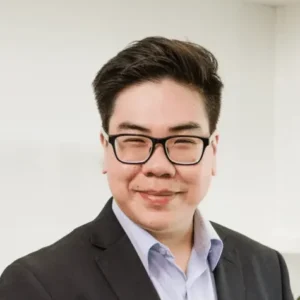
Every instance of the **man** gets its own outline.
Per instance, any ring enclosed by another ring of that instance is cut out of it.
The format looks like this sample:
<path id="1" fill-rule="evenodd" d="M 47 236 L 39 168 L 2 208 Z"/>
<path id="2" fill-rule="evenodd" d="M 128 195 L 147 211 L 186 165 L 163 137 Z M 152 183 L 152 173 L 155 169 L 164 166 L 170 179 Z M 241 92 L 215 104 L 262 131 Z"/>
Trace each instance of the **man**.
<path id="1" fill-rule="evenodd" d="M 279 253 L 222 226 L 205 220 L 197 208 L 207 193 L 212 176 L 216 174 L 216 158 L 219 135 L 216 130 L 220 112 L 222 83 L 217 73 L 217 61 L 209 51 L 195 44 L 158 37 L 149 37 L 132 44 L 109 61 L 98 73 L 93 84 L 103 127 L 100 137 L 104 150 L 104 162 L 103 171 L 107 176 L 113 198 L 109 200 L 103 210 L 95 220 L 78 228 L 54 244 L 18 260 L 6 268 L 0 280 L 0 300 L 19 300 L 23 299 L 38 300 L 159 300 L 292 300 L 287 266 Z"/>

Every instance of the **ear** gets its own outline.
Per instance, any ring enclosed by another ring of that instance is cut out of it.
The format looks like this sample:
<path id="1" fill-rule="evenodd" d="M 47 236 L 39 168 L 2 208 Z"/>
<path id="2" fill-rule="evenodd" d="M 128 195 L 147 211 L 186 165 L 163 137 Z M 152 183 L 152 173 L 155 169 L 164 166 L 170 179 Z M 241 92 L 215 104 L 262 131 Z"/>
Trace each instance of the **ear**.
<path id="1" fill-rule="evenodd" d="M 211 143 L 212 149 L 213 151 L 212 156 L 212 176 L 216 176 L 217 174 L 217 151 L 219 140 L 219 134 L 215 132 L 214 137 Z"/>
<path id="2" fill-rule="evenodd" d="M 103 150 L 102 167 L 102 173 L 105 174 L 107 173 L 107 153 L 109 144 L 107 140 L 105 138 L 103 134 L 104 133 L 100 133 L 100 140 Z"/>

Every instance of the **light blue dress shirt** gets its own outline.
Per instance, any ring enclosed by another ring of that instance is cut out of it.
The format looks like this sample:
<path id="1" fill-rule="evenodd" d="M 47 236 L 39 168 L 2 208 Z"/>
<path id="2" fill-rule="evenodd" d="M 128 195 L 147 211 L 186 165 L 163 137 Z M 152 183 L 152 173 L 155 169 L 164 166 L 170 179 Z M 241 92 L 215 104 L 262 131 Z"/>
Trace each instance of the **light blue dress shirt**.
<path id="1" fill-rule="evenodd" d="M 119 222 L 128 236 L 143 264 L 159 295 L 162 300 L 217 300 L 213 271 L 217 265 L 223 249 L 223 243 L 212 226 L 211 223 L 203 218 L 198 210 L 196 210 L 194 221 L 194 243 L 186 274 L 176 265 L 174 257 L 168 248 L 161 243 L 145 230 L 130 220 L 122 211 L 114 199 L 112 208 Z"/>

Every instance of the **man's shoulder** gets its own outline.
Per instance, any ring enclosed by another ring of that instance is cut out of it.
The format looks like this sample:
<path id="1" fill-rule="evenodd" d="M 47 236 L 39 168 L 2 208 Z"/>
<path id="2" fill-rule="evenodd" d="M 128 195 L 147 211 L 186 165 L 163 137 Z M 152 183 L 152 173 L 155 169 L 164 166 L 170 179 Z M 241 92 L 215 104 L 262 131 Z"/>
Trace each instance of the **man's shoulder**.
<path id="1" fill-rule="evenodd" d="M 74 229 L 53 243 L 46 246 L 24 256 L 19 258 L 10 264 L 8 268 L 12 266 L 18 266 L 38 275 L 44 276 L 49 275 L 54 273 L 63 275 L 70 267 L 74 268 L 81 266 L 88 255 L 92 250 L 91 244 L 89 242 L 90 237 L 89 234 L 89 228 L 92 222 L 80 226 Z"/>
<path id="2" fill-rule="evenodd" d="M 20 267 L 30 271 L 32 273 L 48 277 L 54 274 L 61 276 L 70 272 L 84 274 L 84 270 L 90 267 L 94 267 L 95 259 L 102 241 L 107 242 L 111 242 L 110 237 L 113 230 L 117 231 L 118 235 L 112 236 L 116 239 L 124 233 L 118 228 L 118 226 L 111 209 L 111 201 L 108 201 L 107 203 L 97 216 L 89 222 L 78 226 L 68 233 L 64 235 L 53 243 L 18 259 L 11 263 L 6 269 L 8 269 L 12 266 Z"/>
<path id="3" fill-rule="evenodd" d="M 107 291 L 106 282 L 103 278 L 97 267 L 97 260 L 99 256 L 99 248 L 102 244 L 94 238 L 95 232 L 109 232 L 110 224 L 106 222 L 101 222 L 101 218 L 98 217 L 92 221 L 76 228 L 55 242 L 38 250 L 20 258 L 8 265 L 0 276 L 0 297 L 7 294 L 7 299 L 23 299 L 22 297 L 29 299 L 50 299 L 54 294 L 53 298 L 58 299 L 74 299 L 84 291 L 94 291 L 97 295 L 103 289 Z M 91 278 L 97 278 L 97 285 L 95 280 L 88 280 Z"/>
<path id="4" fill-rule="evenodd" d="M 214 222 L 211 222 L 212 225 L 225 244 L 230 250 L 234 250 L 249 256 L 249 254 L 255 255 L 270 256 L 277 256 L 277 251 L 266 245 L 243 234 L 239 232 Z"/>

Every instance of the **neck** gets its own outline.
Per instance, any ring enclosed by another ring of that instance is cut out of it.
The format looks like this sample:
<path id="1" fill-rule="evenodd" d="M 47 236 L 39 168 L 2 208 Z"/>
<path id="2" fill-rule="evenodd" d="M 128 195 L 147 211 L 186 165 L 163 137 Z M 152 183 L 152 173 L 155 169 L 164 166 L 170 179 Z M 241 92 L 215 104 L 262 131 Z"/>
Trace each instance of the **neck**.
<path id="1" fill-rule="evenodd" d="M 184 272 L 186 272 L 188 263 L 191 253 L 193 246 L 194 240 L 193 236 L 194 232 L 193 227 L 193 220 L 186 226 L 178 230 L 170 232 L 165 232 L 163 233 L 159 232 L 151 233 L 157 240 L 163 244 L 168 247 L 174 256 L 177 264 Z"/>
<path id="2" fill-rule="evenodd" d="M 171 250 L 192 248 L 193 244 L 193 224 L 192 222 L 189 226 L 179 231 L 173 232 L 165 232 L 163 233 L 159 232 L 151 233 L 157 240 L 166 246 Z"/>

